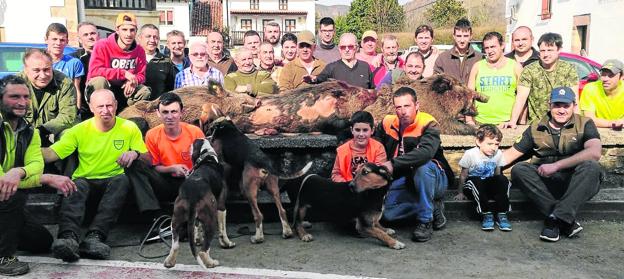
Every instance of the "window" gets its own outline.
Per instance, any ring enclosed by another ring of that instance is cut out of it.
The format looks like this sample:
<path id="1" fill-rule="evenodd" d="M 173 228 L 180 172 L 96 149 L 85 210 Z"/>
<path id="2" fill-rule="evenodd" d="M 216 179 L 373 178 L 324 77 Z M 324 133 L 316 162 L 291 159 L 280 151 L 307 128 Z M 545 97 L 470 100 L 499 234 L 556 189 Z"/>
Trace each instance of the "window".
<path id="1" fill-rule="evenodd" d="M 279 10 L 288 10 L 288 0 L 279 0 Z"/>
<path id="2" fill-rule="evenodd" d="M 271 19 L 263 19 L 262 21 L 262 25 L 263 29 L 264 31 L 264 29 L 269 22 L 273 22 L 275 20 Z"/>
<path id="3" fill-rule="evenodd" d="M 162 25 L 173 25 L 173 10 L 159 10 L 159 24 Z"/>
<path id="4" fill-rule="evenodd" d="M 250 9 L 253 10 L 258 10 L 259 8 L 259 0 L 250 0 Z"/>
<path id="5" fill-rule="evenodd" d="M 250 19 L 241 19 L 241 30 L 248 31 L 248 30 L 252 30 L 252 20 Z"/>
<path id="6" fill-rule="evenodd" d="M 291 32 L 295 31 L 296 27 L 296 20 L 294 19 L 286 19 L 285 22 L 285 32 Z"/>
<path id="7" fill-rule="evenodd" d="M 552 0 L 542 0 L 541 13 L 541 19 L 543 20 L 550 19 L 552 14 Z"/>

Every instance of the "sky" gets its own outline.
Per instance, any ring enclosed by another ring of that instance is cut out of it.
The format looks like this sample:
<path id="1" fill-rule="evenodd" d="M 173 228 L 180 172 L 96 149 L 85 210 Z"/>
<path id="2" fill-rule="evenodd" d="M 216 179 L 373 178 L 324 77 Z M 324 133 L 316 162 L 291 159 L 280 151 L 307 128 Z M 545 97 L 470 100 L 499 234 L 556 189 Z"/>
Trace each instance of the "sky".
<path id="1" fill-rule="evenodd" d="M 331 5 L 351 5 L 349 4 L 353 1 L 351 0 L 317 0 L 316 4 L 320 4 L 328 6 Z M 399 0 L 399 4 L 404 4 L 410 1 L 411 0 Z"/>

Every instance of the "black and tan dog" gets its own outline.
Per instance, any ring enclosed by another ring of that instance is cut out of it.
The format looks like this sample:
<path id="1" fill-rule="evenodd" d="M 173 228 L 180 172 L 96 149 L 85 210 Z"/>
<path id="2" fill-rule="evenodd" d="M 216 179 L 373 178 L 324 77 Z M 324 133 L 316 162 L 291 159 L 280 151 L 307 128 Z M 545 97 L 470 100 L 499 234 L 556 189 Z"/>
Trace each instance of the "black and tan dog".
<path id="1" fill-rule="evenodd" d="M 180 243 L 180 235 L 186 231 L 193 255 L 201 267 L 210 268 L 220 265 L 218 261 L 211 258 L 209 254 L 211 242 L 217 229 L 217 209 L 218 205 L 215 197 L 219 197 L 224 193 L 223 168 L 219 163 L 217 154 L 211 145 L 209 139 L 196 139 L 191 148 L 192 159 L 194 163 L 192 171 L 180 187 L 179 194 L 175 201 L 171 224 L 172 234 L 172 243 L 170 252 L 164 263 L 165 267 L 170 268 L 175 265 Z"/>
<path id="2" fill-rule="evenodd" d="M 331 220 L 339 222 L 349 222 L 355 219 L 355 226 L 360 235 L 373 237 L 379 239 L 389 247 L 395 249 L 401 249 L 405 247 L 403 243 L 393 238 L 394 230 L 382 227 L 379 222 L 382 215 L 383 202 L 391 180 L 391 176 L 386 168 L 368 162 L 358 168 L 352 181 L 339 183 L 318 175 L 312 174 L 305 177 L 299 187 L 295 186 L 286 186 L 290 199 L 295 200 L 294 221 L 293 225 L 300 239 L 306 242 L 313 241 L 313 236 L 307 232 L 302 224 L 309 208 L 318 208 L 332 213 Z"/>
<path id="3" fill-rule="evenodd" d="M 305 167 L 292 175 L 284 176 L 278 176 L 272 165 L 271 159 L 254 143 L 237 128 L 229 118 L 223 117 L 211 123 L 208 130 L 211 138 L 211 143 L 218 155 L 219 161 L 224 165 L 224 176 L 229 187 L 239 185 L 241 193 L 245 196 L 250 204 L 255 224 L 255 234 L 250 239 L 252 243 L 260 243 L 264 241 L 263 225 L 263 216 L 258 206 L 257 197 L 259 189 L 265 189 L 273 198 L 278 211 L 282 226 L 282 238 L 290 238 L 293 233 L 288 223 L 286 211 L 283 206 L 280 199 L 279 179 L 291 179 L 303 176 L 308 171 L 312 164 L 310 161 Z M 219 215 L 219 223 L 224 225 L 219 227 L 220 240 L 222 235 L 227 236 L 225 229 L 225 214 Z"/>

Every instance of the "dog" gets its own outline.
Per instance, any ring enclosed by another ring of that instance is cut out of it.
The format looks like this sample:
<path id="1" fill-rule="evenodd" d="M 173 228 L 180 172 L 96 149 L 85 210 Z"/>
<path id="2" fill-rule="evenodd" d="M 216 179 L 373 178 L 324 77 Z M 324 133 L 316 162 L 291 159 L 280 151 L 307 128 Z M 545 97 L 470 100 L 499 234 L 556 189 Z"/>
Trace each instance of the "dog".
<path id="1" fill-rule="evenodd" d="M 272 165 L 271 160 L 261 149 L 241 132 L 228 117 L 222 117 L 212 122 L 209 126 L 209 130 L 212 145 L 218 155 L 218 159 L 224 165 L 224 174 L 228 187 L 232 187 L 238 184 L 241 192 L 247 199 L 250 204 L 255 224 L 255 234 L 250 239 L 251 243 L 260 243 L 264 242 L 263 217 L 258 205 L 257 196 L 259 189 L 266 189 L 271 195 L 278 210 L 282 228 L 282 238 L 290 238 L 293 234 L 287 218 L 287 214 L 280 200 L 280 191 L 278 183 L 278 179 L 294 179 L 302 176 L 312 167 L 312 162 L 308 162 L 300 171 L 288 176 L 278 176 Z M 226 235 L 225 226 L 220 226 L 220 235 Z M 220 221 L 225 225 L 225 214 L 222 214 Z"/>
<path id="2" fill-rule="evenodd" d="M 185 231 L 188 235 L 191 250 L 199 265 L 205 268 L 217 267 L 220 263 L 209 256 L 210 244 L 217 230 L 218 210 L 218 204 L 215 197 L 223 198 L 224 193 L 223 168 L 219 162 L 217 154 L 211 145 L 209 139 L 196 139 L 191 148 L 192 159 L 194 163 L 190 173 L 180 187 L 179 194 L 175 201 L 171 224 L 172 236 L 172 243 L 170 252 L 164 262 L 164 266 L 168 268 L 175 266 L 180 243 L 180 237 Z"/>
<path id="3" fill-rule="evenodd" d="M 334 182 L 327 178 L 314 174 L 309 175 L 304 178 L 299 186 L 286 187 L 290 198 L 295 200 L 294 217 L 293 227 L 302 241 L 308 242 L 313 240 L 313 236 L 305 230 L 303 223 L 309 208 L 321 208 L 330 212 L 334 221 L 342 222 L 355 220 L 356 229 L 360 235 L 373 237 L 379 239 L 389 247 L 395 249 L 403 249 L 406 245 L 390 236 L 395 234 L 394 230 L 382 227 L 379 222 L 382 215 L 384 198 L 388 190 L 388 185 L 392 179 L 391 175 L 386 168 L 372 163 L 366 163 L 358 168 L 352 182 Z"/>

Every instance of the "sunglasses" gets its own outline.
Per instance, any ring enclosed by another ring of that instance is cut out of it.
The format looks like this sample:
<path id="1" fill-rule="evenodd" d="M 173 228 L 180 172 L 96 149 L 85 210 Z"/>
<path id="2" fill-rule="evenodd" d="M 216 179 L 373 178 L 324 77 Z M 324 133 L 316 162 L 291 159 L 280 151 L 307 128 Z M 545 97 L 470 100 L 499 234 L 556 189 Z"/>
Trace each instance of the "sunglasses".
<path id="1" fill-rule="evenodd" d="M 207 55 L 207 53 L 205 52 L 202 52 L 198 53 L 190 53 L 190 56 L 199 57 L 203 57 Z"/>
<path id="2" fill-rule="evenodd" d="M 304 48 L 311 48 L 311 45 L 306 43 L 301 43 L 297 46 L 301 49 Z"/>
<path id="3" fill-rule="evenodd" d="M 344 50 L 346 49 L 351 50 L 355 50 L 356 46 L 354 45 L 340 45 L 339 48 L 340 50 Z"/>

